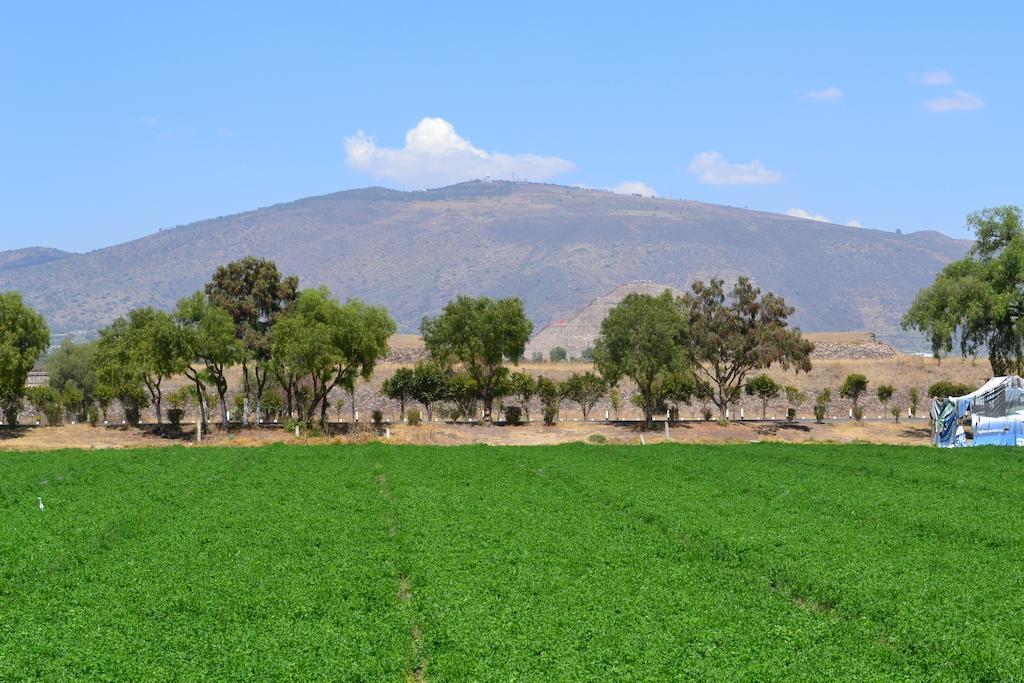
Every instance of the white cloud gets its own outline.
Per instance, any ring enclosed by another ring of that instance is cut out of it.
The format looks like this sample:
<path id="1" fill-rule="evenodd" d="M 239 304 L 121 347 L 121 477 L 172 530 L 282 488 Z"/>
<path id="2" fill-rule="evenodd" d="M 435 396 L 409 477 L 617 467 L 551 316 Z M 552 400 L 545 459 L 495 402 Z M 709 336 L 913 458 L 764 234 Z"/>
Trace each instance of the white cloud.
<path id="1" fill-rule="evenodd" d="M 645 183 L 640 181 L 624 181 L 609 189 L 612 192 L 620 194 L 637 194 L 646 197 L 656 197 L 656 190 Z"/>
<path id="2" fill-rule="evenodd" d="M 835 100 L 843 97 L 843 92 L 836 86 L 832 85 L 819 90 L 810 90 L 805 93 L 806 97 L 818 100 Z"/>
<path id="3" fill-rule="evenodd" d="M 864 226 L 858 220 L 854 219 L 847 222 L 846 226 L 850 227 L 859 228 L 863 228 Z"/>
<path id="4" fill-rule="evenodd" d="M 833 222 L 823 215 L 817 215 L 811 214 L 803 209 L 799 208 L 791 208 L 785 213 L 789 216 L 805 219 L 828 223 Z"/>
<path id="5" fill-rule="evenodd" d="M 947 85 L 954 83 L 954 79 L 950 73 L 946 70 L 938 70 L 928 71 L 920 75 L 916 80 L 917 83 L 930 86 Z"/>
<path id="6" fill-rule="evenodd" d="M 941 97 L 926 101 L 924 106 L 930 111 L 934 113 L 943 113 L 951 111 L 970 111 L 980 109 L 984 107 L 984 102 L 977 96 L 959 89 L 955 89 L 952 97 Z"/>
<path id="7" fill-rule="evenodd" d="M 698 182 L 715 185 L 773 184 L 781 182 L 782 176 L 780 172 L 767 170 L 759 160 L 755 160 L 747 164 L 730 164 L 721 153 L 714 151 L 699 152 L 688 167 L 688 171 L 697 177 Z"/>
<path id="8" fill-rule="evenodd" d="M 543 180 L 574 169 L 574 163 L 558 157 L 529 154 L 506 154 L 479 149 L 457 134 L 452 124 L 442 118 L 426 117 L 405 134 L 405 147 L 400 149 L 380 147 L 361 130 L 345 139 L 346 163 L 353 169 L 367 173 L 376 178 L 386 178 L 408 187 L 436 187 L 489 175 L 495 178 L 519 178 L 536 181 Z"/>

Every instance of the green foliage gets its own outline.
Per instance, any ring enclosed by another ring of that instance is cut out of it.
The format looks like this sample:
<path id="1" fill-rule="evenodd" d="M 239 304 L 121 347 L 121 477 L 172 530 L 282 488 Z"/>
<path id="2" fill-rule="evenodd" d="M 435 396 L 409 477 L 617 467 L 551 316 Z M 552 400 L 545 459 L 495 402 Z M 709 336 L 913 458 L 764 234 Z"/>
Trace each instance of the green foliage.
<path id="1" fill-rule="evenodd" d="M 807 399 L 807 394 L 798 388 L 787 384 L 784 388 L 787 401 L 794 409 L 799 408 Z"/>
<path id="2" fill-rule="evenodd" d="M 529 420 L 529 405 L 532 399 L 536 395 L 537 389 L 537 382 L 532 376 L 524 372 L 512 372 L 508 378 L 508 385 L 509 395 L 514 397 L 518 402 L 524 416 Z"/>
<path id="3" fill-rule="evenodd" d="M 88 424 L 94 427 L 98 425 L 100 417 L 99 412 L 95 404 L 91 403 L 86 407 L 86 420 Z"/>
<path id="4" fill-rule="evenodd" d="M 928 396 L 934 398 L 938 398 L 943 400 L 949 397 L 953 397 L 962 396 L 970 393 L 975 390 L 968 385 L 947 380 L 941 380 L 931 385 L 928 389 Z"/>
<path id="5" fill-rule="evenodd" d="M 410 408 L 406 413 L 406 417 L 407 423 L 411 426 L 416 426 L 420 425 L 421 421 L 421 414 L 419 409 L 414 408 Z"/>
<path id="6" fill-rule="evenodd" d="M 958 339 L 961 353 L 964 357 L 986 350 L 994 375 L 1024 374 L 1024 272 L 1020 265 L 1024 260 L 1024 227 L 1021 209 L 1015 206 L 1000 206 L 967 215 L 967 224 L 976 234 L 976 241 L 965 257 L 944 267 L 931 286 L 919 292 L 902 322 L 905 329 L 917 329 L 929 337 L 934 355 L 939 357 L 952 351 L 954 340 Z"/>
<path id="7" fill-rule="evenodd" d="M 887 384 L 881 384 L 876 389 L 876 394 L 879 401 L 882 405 L 884 409 L 892 398 L 895 392 L 894 386 Z"/>
<path id="8" fill-rule="evenodd" d="M 222 424 L 228 421 L 226 396 L 228 391 L 227 369 L 241 361 L 244 355 L 243 343 L 237 339 L 235 323 L 227 311 L 211 303 L 203 293 L 197 292 L 179 301 L 176 309 L 175 316 L 180 327 L 184 349 L 182 356 L 190 361 L 194 360 L 202 363 L 205 369 L 202 373 L 189 363 L 183 369 L 187 377 L 193 381 L 197 393 L 201 398 L 199 404 L 201 419 L 205 426 L 208 420 L 206 393 L 208 382 L 213 384 L 219 398 Z"/>
<path id="9" fill-rule="evenodd" d="M 768 402 L 780 396 L 783 388 L 776 381 L 766 374 L 759 374 L 753 378 L 746 384 L 745 389 L 746 394 L 750 396 L 757 396 L 762 402 L 762 419 L 766 419 L 766 411 Z"/>
<path id="10" fill-rule="evenodd" d="M 556 416 L 560 408 L 561 399 L 563 395 L 559 383 L 543 376 L 537 378 L 536 383 L 537 395 L 544 410 L 553 410 Z"/>
<path id="11" fill-rule="evenodd" d="M 565 362 L 568 358 L 567 350 L 564 347 L 558 346 L 551 349 L 549 353 L 549 358 L 551 362 Z"/>
<path id="12" fill-rule="evenodd" d="M 820 424 L 824 422 L 827 416 L 828 407 L 832 397 L 831 389 L 826 387 L 821 390 L 817 395 L 815 399 L 814 410 L 815 421 Z"/>
<path id="13" fill-rule="evenodd" d="M 89 403 L 93 402 L 97 379 L 95 369 L 95 358 L 98 348 L 98 342 L 78 343 L 65 339 L 57 349 L 46 358 L 46 366 L 49 385 L 59 391 L 64 391 L 67 384 L 72 383 L 83 393 L 82 403 Z"/>
<path id="14" fill-rule="evenodd" d="M 622 377 L 629 377 L 636 385 L 645 422 L 651 423 L 656 406 L 664 400 L 666 387 L 673 378 L 690 370 L 686 350 L 688 325 L 668 290 L 656 297 L 644 294 L 631 293 L 611 309 L 602 323 L 594 354 L 595 367 L 610 384 L 617 384 Z"/>
<path id="15" fill-rule="evenodd" d="M 504 406 L 504 419 L 507 425 L 517 425 L 522 423 L 522 408 L 519 406 Z"/>
<path id="16" fill-rule="evenodd" d="M 62 423 L 63 406 L 60 392 L 49 386 L 28 387 L 25 391 L 25 397 L 35 410 L 37 414 L 44 417 L 49 425 L 58 425 Z"/>
<path id="17" fill-rule="evenodd" d="M 439 364 L 434 362 L 425 362 L 421 361 L 415 365 L 411 398 L 422 404 L 428 415 L 428 420 L 433 418 L 433 407 L 437 402 L 449 400 L 449 385 L 450 371 Z"/>
<path id="18" fill-rule="evenodd" d="M 788 320 L 795 310 L 781 297 L 771 292 L 763 294 L 745 277 L 740 277 L 731 290 L 727 292 L 723 280 L 714 277 L 706 284 L 701 281 L 694 282 L 689 293 L 682 297 L 680 303 L 688 318 L 689 331 L 688 340 L 694 362 L 694 372 L 711 389 L 710 400 L 718 407 L 720 419 L 725 419 L 728 406 L 737 400 L 748 373 L 777 364 L 786 369 L 809 372 L 811 368 L 810 356 L 814 345 L 802 337 L 799 329 L 789 329 Z"/>
<path id="19" fill-rule="evenodd" d="M 329 393 L 337 386 L 353 393 L 358 379 L 368 380 L 372 375 L 377 363 L 387 355 L 389 338 L 396 330 L 395 324 L 384 308 L 369 306 L 354 298 L 340 305 L 325 288 L 301 291 L 293 306 L 277 321 L 271 332 L 271 367 L 286 390 L 296 394 L 303 386 L 309 390 L 309 400 L 304 402 L 302 420 L 311 425 L 319 409 L 321 424 L 326 420 Z"/>
<path id="20" fill-rule="evenodd" d="M 415 368 L 401 367 L 396 370 L 394 374 L 382 383 L 381 394 L 400 403 L 400 417 L 404 420 L 406 403 L 410 400 L 414 400 L 417 393 L 417 378 Z"/>
<path id="21" fill-rule="evenodd" d="M 25 386 L 28 374 L 49 345 L 50 333 L 43 317 L 24 303 L 19 293 L 15 292 L 0 293 L 0 403 L 8 417 L 12 414 L 16 415 L 20 400 L 25 394 Z"/>
<path id="22" fill-rule="evenodd" d="M 253 407 L 259 419 L 264 415 L 263 396 L 267 384 L 271 347 L 270 329 L 298 296 L 298 278 L 294 276 L 282 277 L 274 261 L 248 256 L 242 259 L 218 267 L 211 280 L 204 288 L 209 303 L 226 311 L 235 325 L 235 334 L 242 346 L 243 393 L 256 399 Z M 241 415 L 246 411 L 239 409 L 237 413 Z"/>
<path id="23" fill-rule="evenodd" d="M 265 389 L 262 399 L 262 409 L 261 420 L 273 422 L 281 419 L 284 411 L 284 403 L 280 393 L 276 390 L 270 389 Z"/>
<path id="24" fill-rule="evenodd" d="M 501 397 L 508 371 L 502 364 L 506 359 L 516 362 L 521 358 L 533 327 L 532 323 L 526 317 L 522 301 L 517 298 L 495 300 L 485 297 L 476 298 L 460 296 L 448 304 L 438 317 L 422 319 L 421 330 L 425 344 L 432 357 L 442 364 L 455 365 L 475 381 L 479 399 L 483 404 L 485 421 L 490 421 L 493 401 Z"/>
<path id="25" fill-rule="evenodd" d="M 84 392 L 72 381 L 68 381 L 60 392 L 60 400 L 66 412 L 66 416 L 69 421 L 84 421 L 86 409 Z"/>
<path id="26" fill-rule="evenodd" d="M 859 399 L 867 390 L 869 382 L 865 375 L 857 373 L 850 373 L 844 380 L 839 390 L 840 397 L 851 399 L 854 409 L 859 408 Z"/>
<path id="27" fill-rule="evenodd" d="M 542 414 L 543 424 L 546 426 L 552 426 L 557 422 L 558 414 L 558 407 L 544 404 L 542 408 Z"/>
<path id="28" fill-rule="evenodd" d="M 464 373 L 456 373 L 449 378 L 447 394 L 455 404 L 455 409 L 452 414 L 453 420 L 457 421 L 461 418 L 473 419 L 477 411 L 479 388 L 474 378 Z"/>
<path id="29" fill-rule="evenodd" d="M 855 421 L 860 422 L 863 420 L 864 414 L 863 408 L 859 405 L 855 405 L 852 409 L 852 416 Z"/>
<path id="30" fill-rule="evenodd" d="M 909 406 L 911 414 L 916 417 L 920 401 L 920 393 L 918 388 L 912 387 L 909 391 L 908 396 Z"/>
<path id="31" fill-rule="evenodd" d="M 898 406 L 893 406 L 890 413 L 894 418 L 895 422 L 899 423 L 899 419 L 901 414 L 901 408 Z"/>
<path id="32" fill-rule="evenodd" d="M 607 389 L 607 385 L 604 379 L 589 371 L 581 374 L 575 373 L 561 383 L 560 391 L 564 398 L 579 405 L 584 421 L 588 419 L 590 411 L 604 395 Z"/>
<path id="33" fill-rule="evenodd" d="M 596 444 L 606 444 L 608 441 L 606 437 L 601 434 L 592 434 L 587 439 L 589 443 Z"/>
<path id="34" fill-rule="evenodd" d="M 4 550 L 0 633 L 11 634 L 0 658 L 0 680 L 316 680 L 399 681 L 425 659 L 430 681 L 855 680 L 1012 681 L 1019 677 L 1024 655 L 1014 578 L 1020 576 L 1020 460 L 1003 449 L 976 449 L 969 454 L 893 446 L 765 443 L 723 446 L 660 444 L 645 447 L 583 444 L 505 448 L 478 445 L 450 448 L 374 444 L 350 447 L 278 445 L 261 448 L 186 448 L 9 453 L 0 459 L 0 545 Z M 422 651 L 414 652 L 413 630 L 418 626 Z"/>
<path id="35" fill-rule="evenodd" d="M 381 425 L 384 420 L 384 416 L 383 411 L 378 409 L 374 409 L 371 413 L 371 417 L 372 421 L 375 425 Z"/>
<path id="36" fill-rule="evenodd" d="M 594 348 L 595 347 L 591 346 L 584 349 L 581 353 L 581 359 L 585 361 L 592 362 L 594 359 Z"/>
<path id="37" fill-rule="evenodd" d="M 14 425 L 18 424 L 18 416 L 23 407 L 23 401 L 21 396 L 5 396 L 0 398 L 0 408 L 3 412 L 4 422 L 9 425 Z"/>
<path id="38" fill-rule="evenodd" d="M 621 391 L 616 387 L 612 387 L 609 391 L 609 400 L 616 420 L 619 420 L 620 411 L 622 406 Z"/>

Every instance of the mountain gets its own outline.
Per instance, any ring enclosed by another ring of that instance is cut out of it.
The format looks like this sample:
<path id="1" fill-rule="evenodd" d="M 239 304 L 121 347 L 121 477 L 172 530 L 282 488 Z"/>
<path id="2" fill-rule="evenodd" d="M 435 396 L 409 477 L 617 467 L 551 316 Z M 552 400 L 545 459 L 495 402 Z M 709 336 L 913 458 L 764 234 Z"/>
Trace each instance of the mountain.
<path id="1" fill-rule="evenodd" d="M 9 271 L 30 266 L 38 265 L 66 258 L 75 255 L 72 253 L 53 248 L 39 247 L 25 248 L 0 252 L 0 272 Z"/>
<path id="2" fill-rule="evenodd" d="M 500 182 L 470 182 L 433 190 L 406 192 L 375 188 L 337 192 L 169 229 L 116 246 L 11 269 L 0 267 L 0 290 L 16 289 L 45 315 L 56 332 L 92 331 L 138 305 L 171 308 L 177 299 L 201 287 L 219 264 L 248 254 L 274 259 L 285 273 L 299 274 L 303 286 L 327 285 L 341 298 L 352 296 L 387 306 L 403 331 L 416 330 L 423 315 L 436 313 L 456 294 L 520 296 L 537 327 L 567 316 L 623 282 L 654 281 L 682 289 L 694 278 L 751 276 L 761 288 L 782 294 L 797 310 L 792 320 L 806 330 L 869 330 L 888 340 L 900 341 L 899 319 L 918 290 L 929 284 L 940 267 L 964 254 L 970 243 L 931 232 L 901 234 L 828 224 L 788 216 L 682 200 L 650 198 L 544 184 Z"/>

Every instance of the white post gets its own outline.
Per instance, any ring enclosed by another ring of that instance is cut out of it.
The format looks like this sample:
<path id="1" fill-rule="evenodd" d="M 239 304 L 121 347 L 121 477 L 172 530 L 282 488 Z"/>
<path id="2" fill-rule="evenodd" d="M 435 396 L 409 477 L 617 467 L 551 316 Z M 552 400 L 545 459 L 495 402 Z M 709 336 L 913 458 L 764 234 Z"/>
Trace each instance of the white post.
<path id="1" fill-rule="evenodd" d="M 740 412 L 740 419 L 741 421 L 745 419 L 744 408 L 741 407 Z"/>
<path id="2" fill-rule="evenodd" d="M 853 412 L 851 407 L 849 410 L 849 419 L 852 419 L 853 417 Z"/>
<path id="3" fill-rule="evenodd" d="M 294 435 L 295 437 L 299 437 L 299 425 L 295 425 L 294 430 Z"/>
<path id="4" fill-rule="evenodd" d="M 359 412 L 357 409 L 354 414 L 355 418 L 355 421 L 358 422 L 359 420 Z"/>
<path id="5" fill-rule="evenodd" d="M 200 419 L 197 423 L 197 444 L 202 444 L 202 423 Z"/>
<path id="6" fill-rule="evenodd" d="M 669 424 L 667 420 L 664 424 L 664 432 L 666 440 L 670 439 L 670 435 Z"/>
<path id="7" fill-rule="evenodd" d="M 609 412 L 607 409 L 605 412 L 605 421 L 608 421 L 609 419 Z"/>
<path id="8" fill-rule="evenodd" d="M 641 434 L 640 437 L 640 444 L 642 445 L 646 445 L 645 442 L 645 440 L 643 434 Z"/>
<path id="9" fill-rule="evenodd" d="M 386 426 L 385 431 L 385 436 L 387 440 L 391 440 L 391 435 L 390 428 Z"/>

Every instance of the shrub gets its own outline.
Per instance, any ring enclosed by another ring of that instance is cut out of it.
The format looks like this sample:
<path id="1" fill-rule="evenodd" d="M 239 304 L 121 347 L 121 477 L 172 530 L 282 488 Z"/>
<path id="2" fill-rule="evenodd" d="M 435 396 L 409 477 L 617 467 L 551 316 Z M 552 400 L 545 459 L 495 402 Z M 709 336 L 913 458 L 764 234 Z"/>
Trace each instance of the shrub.
<path id="1" fill-rule="evenodd" d="M 958 383 L 947 380 L 941 380 L 931 385 L 928 389 L 928 396 L 941 399 L 945 399 L 952 396 L 962 396 L 970 393 L 974 390 L 966 384 Z"/>
<path id="2" fill-rule="evenodd" d="M 827 413 L 827 405 L 820 403 L 816 403 L 814 407 L 814 415 L 816 423 L 820 424 L 824 423 Z"/>
<path id="3" fill-rule="evenodd" d="M 553 425 L 557 420 L 558 410 L 557 406 L 545 405 L 542 412 L 544 425 L 549 426 Z"/>
<path id="4" fill-rule="evenodd" d="M 522 410 L 520 406 L 506 406 L 504 409 L 504 414 L 505 422 L 510 425 L 519 425 L 522 421 Z"/>
<path id="5" fill-rule="evenodd" d="M 900 406 L 892 406 L 891 413 L 897 423 L 899 422 L 901 410 Z"/>
<path id="6" fill-rule="evenodd" d="M 866 392 L 869 382 L 865 375 L 857 373 L 853 373 L 846 377 L 840 388 L 840 396 L 844 398 L 850 398 L 854 412 L 859 406 L 859 399 L 862 394 Z"/>
<path id="7" fill-rule="evenodd" d="M 63 406 L 60 393 L 51 387 L 41 386 L 39 387 L 32 387 L 26 390 L 26 396 L 38 414 L 44 416 L 50 425 L 60 425 L 62 421 Z"/>
<path id="8" fill-rule="evenodd" d="M 549 353 L 549 357 L 552 362 L 562 362 L 567 360 L 568 355 L 566 349 L 562 347 L 558 346 L 551 349 Z"/>
<path id="9" fill-rule="evenodd" d="M 863 421 L 863 409 L 860 405 L 855 405 L 852 409 L 852 415 L 854 420 L 858 422 Z"/>
<path id="10" fill-rule="evenodd" d="M 0 400 L 0 406 L 2 406 L 4 420 L 7 425 L 16 425 L 18 420 L 18 415 L 22 408 L 22 401 L 21 397 L 6 397 Z"/>
<path id="11" fill-rule="evenodd" d="M 371 411 L 372 420 L 375 425 L 379 425 L 383 423 L 383 412 L 378 409 Z"/>
<path id="12" fill-rule="evenodd" d="M 919 391 L 915 386 L 909 390 L 908 396 L 911 415 L 916 417 L 917 412 L 920 400 L 920 395 Z"/>
<path id="13" fill-rule="evenodd" d="M 180 426 L 184 413 L 184 409 L 175 407 L 168 410 L 168 419 L 171 425 L 176 427 Z"/>
<path id="14" fill-rule="evenodd" d="M 710 406 L 701 406 L 701 415 L 704 421 L 710 421 L 713 416 L 713 411 Z"/>
<path id="15" fill-rule="evenodd" d="M 89 425 L 94 427 L 98 425 L 99 419 L 99 411 L 95 404 L 90 403 L 86 409 L 86 419 Z"/>
<path id="16" fill-rule="evenodd" d="M 419 409 L 411 408 L 407 410 L 406 415 L 407 421 L 410 426 L 418 426 L 421 422 L 421 413 Z"/>
<path id="17" fill-rule="evenodd" d="M 588 437 L 588 442 L 595 444 L 603 444 L 607 443 L 607 439 L 604 435 L 600 434 L 593 434 Z"/>
<path id="18" fill-rule="evenodd" d="M 792 422 L 796 421 L 796 412 L 797 414 L 796 408 L 791 407 L 787 408 L 787 412 L 786 417 L 787 421 Z"/>

